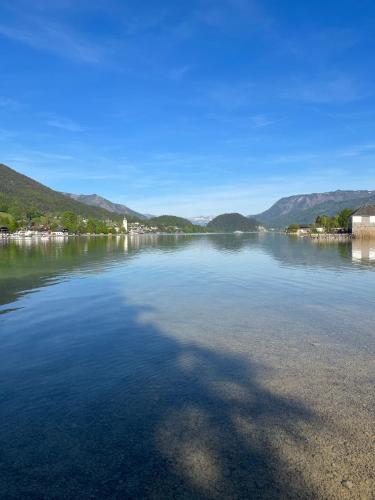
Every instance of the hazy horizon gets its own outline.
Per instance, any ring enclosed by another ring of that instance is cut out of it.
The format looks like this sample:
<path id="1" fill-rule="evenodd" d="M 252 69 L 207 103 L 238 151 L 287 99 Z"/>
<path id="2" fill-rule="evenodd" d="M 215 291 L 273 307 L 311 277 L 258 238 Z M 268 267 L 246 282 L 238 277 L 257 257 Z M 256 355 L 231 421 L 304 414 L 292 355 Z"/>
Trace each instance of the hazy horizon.
<path id="1" fill-rule="evenodd" d="M 136 2 L 69 0 L 39 0 L 35 2 L 3 0 L 0 6 L 0 45 L 2 68 L 0 91 L 0 161 L 58 191 L 89 194 L 96 193 L 116 203 L 122 203 L 139 212 L 155 214 L 169 213 L 186 217 L 214 215 L 227 212 L 239 212 L 246 215 L 260 213 L 282 197 L 303 193 L 343 190 L 374 189 L 375 157 L 374 119 L 375 115 L 373 41 L 375 5 L 371 2 L 333 1 L 328 4 L 239 0 L 197 0 L 181 6 L 169 0 L 140 4 Z"/>

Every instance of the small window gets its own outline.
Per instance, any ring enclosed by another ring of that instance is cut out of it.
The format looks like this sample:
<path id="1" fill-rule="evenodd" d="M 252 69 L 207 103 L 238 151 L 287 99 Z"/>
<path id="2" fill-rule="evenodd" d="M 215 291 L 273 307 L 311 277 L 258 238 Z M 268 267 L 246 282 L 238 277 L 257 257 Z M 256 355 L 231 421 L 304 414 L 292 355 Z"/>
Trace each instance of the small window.
<path id="1" fill-rule="evenodd" d="M 353 216 L 353 223 L 358 223 L 362 222 L 362 217 L 360 216 Z"/>
<path id="2" fill-rule="evenodd" d="M 370 216 L 370 223 L 375 223 L 375 216 Z"/>

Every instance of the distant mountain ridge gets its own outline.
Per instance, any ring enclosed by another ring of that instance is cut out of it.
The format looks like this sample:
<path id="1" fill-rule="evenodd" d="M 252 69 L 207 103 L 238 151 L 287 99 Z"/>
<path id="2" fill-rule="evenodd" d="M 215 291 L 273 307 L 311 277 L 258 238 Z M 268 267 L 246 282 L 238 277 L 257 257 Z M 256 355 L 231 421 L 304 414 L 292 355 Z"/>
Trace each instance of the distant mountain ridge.
<path id="1" fill-rule="evenodd" d="M 198 217 L 187 220 L 168 220 L 169 225 L 183 224 L 189 228 L 192 222 L 205 225 L 206 220 L 208 229 L 223 231 L 252 231 L 262 224 L 272 227 L 284 227 L 292 223 L 313 223 L 317 216 L 325 214 L 331 216 L 336 214 L 346 207 L 354 210 L 366 204 L 375 204 L 375 190 L 338 190 L 331 192 L 304 194 L 281 198 L 269 209 L 256 215 L 247 217 L 237 213 L 231 214 L 223 214 L 209 221 L 210 217 Z M 44 213 L 59 213 L 70 210 L 79 215 L 93 218 L 119 220 L 124 215 L 138 219 L 149 219 L 154 217 L 136 212 L 125 205 L 114 203 L 98 195 L 78 195 L 58 192 L 0 163 L 0 211 L 14 213 L 25 212 L 31 208 L 36 209 Z"/>
<path id="2" fill-rule="evenodd" d="M 99 195 L 95 194 L 88 195 L 82 194 L 63 193 L 64 195 L 69 197 L 75 200 L 90 206 L 97 207 L 101 208 L 113 213 L 120 215 L 127 215 L 138 218 L 143 219 L 148 218 L 148 217 L 131 209 L 125 205 L 112 202 L 109 200 Z"/>
<path id="3" fill-rule="evenodd" d="M 193 217 L 190 217 L 189 220 L 194 224 L 202 226 L 206 226 L 214 217 L 215 216 L 197 216 Z"/>
<path id="4" fill-rule="evenodd" d="M 345 191 L 341 190 L 331 192 L 304 194 L 282 198 L 264 212 L 248 217 L 254 217 L 262 223 L 272 227 L 283 227 L 293 223 L 313 223 L 318 215 L 326 214 L 331 216 L 336 214 L 345 208 L 350 208 L 355 209 L 367 203 L 375 203 L 375 191 L 361 190 L 354 191 L 349 190 Z"/>

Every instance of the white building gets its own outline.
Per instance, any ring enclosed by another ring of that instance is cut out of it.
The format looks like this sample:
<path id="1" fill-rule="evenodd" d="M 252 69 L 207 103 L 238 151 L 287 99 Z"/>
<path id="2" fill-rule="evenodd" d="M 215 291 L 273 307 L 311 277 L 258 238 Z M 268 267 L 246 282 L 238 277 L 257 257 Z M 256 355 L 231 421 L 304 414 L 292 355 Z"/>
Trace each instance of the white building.
<path id="1" fill-rule="evenodd" d="M 128 232 L 128 222 L 126 218 L 124 216 L 122 225 L 123 227 L 125 232 Z"/>
<path id="2" fill-rule="evenodd" d="M 349 229 L 352 234 L 356 237 L 373 238 L 375 237 L 375 205 L 365 205 L 354 212 L 350 218 L 349 223 Z"/>

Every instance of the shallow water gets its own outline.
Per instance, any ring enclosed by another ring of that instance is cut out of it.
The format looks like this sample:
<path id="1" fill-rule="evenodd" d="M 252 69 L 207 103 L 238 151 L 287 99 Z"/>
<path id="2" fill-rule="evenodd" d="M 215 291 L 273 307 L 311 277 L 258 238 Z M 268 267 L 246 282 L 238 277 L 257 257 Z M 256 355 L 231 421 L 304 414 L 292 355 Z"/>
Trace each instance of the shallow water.
<path id="1" fill-rule="evenodd" d="M 374 405 L 375 243 L 324 244 L 278 235 L 242 235 L 146 236 L 48 241 L 0 242 L 0 497 L 7 498 L 366 498 L 374 497 Z"/>

